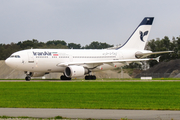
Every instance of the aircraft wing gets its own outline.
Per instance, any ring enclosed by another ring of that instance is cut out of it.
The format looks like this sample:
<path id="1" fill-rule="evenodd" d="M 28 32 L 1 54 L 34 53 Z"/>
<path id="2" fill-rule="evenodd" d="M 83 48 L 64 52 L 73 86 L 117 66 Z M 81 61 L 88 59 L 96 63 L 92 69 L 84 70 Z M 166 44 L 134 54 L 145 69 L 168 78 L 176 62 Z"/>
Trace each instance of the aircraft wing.
<path id="1" fill-rule="evenodd" d="M 160 51 L 158 52 L 151 52 L 145 53 L 139 52 L 134 55 L 138 58 L 144 58 L 148 56 L 156 54 L 168 53 L 175 52 L 173 51 Z"/>
<path id="2" fill-rule="evenodd" d="M 72 65 L 86 65 L 95 64 L 99 65 L 106 64 L 121 63 L 134 62 L 147 61 L 151 60 L 155 60 L 159 62 L 159 60 L 160 56 L 156 58 L 152 58 L 138 59 L 130 59 L 116 60 L 111 60 L 97 61 L 92 61 L 78 62 L 74 62 L 60 63 L 56 65 L 59 67 L 66 67 Z"/>

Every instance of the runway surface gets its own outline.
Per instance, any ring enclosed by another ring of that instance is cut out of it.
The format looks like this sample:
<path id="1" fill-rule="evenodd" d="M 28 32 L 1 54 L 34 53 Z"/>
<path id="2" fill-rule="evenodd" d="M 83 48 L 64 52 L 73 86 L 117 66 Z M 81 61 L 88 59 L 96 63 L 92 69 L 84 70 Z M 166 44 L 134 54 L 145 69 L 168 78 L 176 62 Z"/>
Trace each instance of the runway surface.
<path id="1" fill-rule="evenodd" d="M 180 111 L 175 111 L 163 110 L 165 111 L 159 110 L 114 110 L 102 109 L 104 110 L 98 109 L 45 109 L 27 108 L 0 108 L 0 116 L 6 115 L 7 116 L 12 116 L 16 117 L 21 116 L 35 117 L 40 118 L 48 118 L 52 117 L 59 116 L 70 118 L 83 118 L 102 119 L 118 119 L 125 118 L 135 120 L 171 120 L 171 119 L 175 120 L 179 120 L 180 118 Z"/>
<path id="2" fill-rule="evenodd" d="M 102 80 L 104 79 L 100 80 L 50 80 L 46 79 L 38 80 L 34 79 L 30 81 L 22 80 L 11 80 L 5 79 L 7 80 L 0 80 L 0 82 L 180 82 L 180 80 Z"/>

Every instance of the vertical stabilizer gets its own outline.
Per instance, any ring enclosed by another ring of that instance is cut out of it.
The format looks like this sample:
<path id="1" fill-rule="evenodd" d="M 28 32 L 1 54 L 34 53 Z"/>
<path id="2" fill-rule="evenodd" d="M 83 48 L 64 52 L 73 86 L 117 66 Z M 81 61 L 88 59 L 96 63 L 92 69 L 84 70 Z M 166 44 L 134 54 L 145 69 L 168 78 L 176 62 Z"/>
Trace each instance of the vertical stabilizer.
<path id="1" fill-rule="evenodd" d="M 129 49 L 127 50 L 131 49 L 140 50 L 144 50 L 146 44 L 151 28 L 154 18 L 155 17 L 145 17 L 139 25 L 132 34 L 129 38 L 121 47 L 117 48 L 118 49 L 124 50 L 125 49 Z"/>

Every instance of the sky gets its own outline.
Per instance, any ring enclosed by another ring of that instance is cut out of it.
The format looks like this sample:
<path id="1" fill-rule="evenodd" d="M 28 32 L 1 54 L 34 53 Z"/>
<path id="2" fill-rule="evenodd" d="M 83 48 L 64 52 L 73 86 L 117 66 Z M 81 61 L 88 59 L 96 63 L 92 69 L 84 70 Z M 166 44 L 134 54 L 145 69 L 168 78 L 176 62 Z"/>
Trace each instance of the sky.
<path id="1" fill-rule="evenodd" d="M 17 43 L 21 41 L 36 39 L 42 42 L 46 42 L 50 40 L 63 40 L 68 43 L 73 43 L 80 44 L 83 46 L 87 45 L 94 41 L 103 42 L 113 45 L 123 44 L 129 37 L 143 19 L 145 17 L 155 17 L 151 31 L 148 40 L 160 38 L 161 40 L 164 36 L 168 36 L 171 40 L 173 36 L 174 37 L 180 37 L 180 0 L 148 0 L 150 1 L 142 0 L 0 0 L 0 44 L 4 44 Z"/>

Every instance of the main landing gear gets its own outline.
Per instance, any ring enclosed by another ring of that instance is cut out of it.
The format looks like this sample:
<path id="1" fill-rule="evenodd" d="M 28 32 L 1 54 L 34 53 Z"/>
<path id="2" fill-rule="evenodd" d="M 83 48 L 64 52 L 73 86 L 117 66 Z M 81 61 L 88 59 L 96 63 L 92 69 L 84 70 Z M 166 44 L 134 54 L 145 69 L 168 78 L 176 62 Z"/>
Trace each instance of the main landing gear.
<path id="1" fill-rule="evenodd" d="M 94 75 L 86 75 L 85 78 L 85 80 L 96 80 L 96 76 Z M 71 77 L 67 77 L 64 75 L 60 76 L 60 79 L 63 80 L 71 80 Z"/>
<path id="2" fill-rule="evenodd" d="M 85 80 L 96 80 L 96 76 L 94 75 L 87 75 L 86 77 L 85 75 Z"/>
<path id="3" fill-rule="evenodd" d="M 63 80 L 71 80 L 71 77 L 67 77 L 64 75 L 60 76 L 60 79 Z"/>

